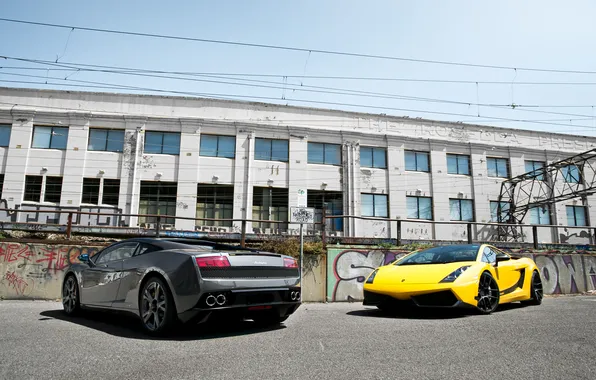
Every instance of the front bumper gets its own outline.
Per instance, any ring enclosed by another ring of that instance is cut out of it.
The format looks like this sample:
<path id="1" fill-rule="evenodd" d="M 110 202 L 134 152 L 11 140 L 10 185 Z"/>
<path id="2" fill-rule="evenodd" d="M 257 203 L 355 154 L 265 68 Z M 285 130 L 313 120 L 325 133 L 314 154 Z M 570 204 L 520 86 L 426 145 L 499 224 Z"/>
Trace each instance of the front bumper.
<path id="1" fill-rule="evenodd" d="M 368 306 L 376 306 L 385 305 L 393 303 L 402 303 L 420 307 L 445 308 L 470 307 L 475 307 L 477 303 L 476 298 L 478 291 L 478 286 L 476 282 L 467 282 L 469 283 L 457 284 L 452 283 L 442 284 L 415 284 L 399 285 L 388 287 L 374 286 L 374 284 L 365 284 L 363 305 Z"/>

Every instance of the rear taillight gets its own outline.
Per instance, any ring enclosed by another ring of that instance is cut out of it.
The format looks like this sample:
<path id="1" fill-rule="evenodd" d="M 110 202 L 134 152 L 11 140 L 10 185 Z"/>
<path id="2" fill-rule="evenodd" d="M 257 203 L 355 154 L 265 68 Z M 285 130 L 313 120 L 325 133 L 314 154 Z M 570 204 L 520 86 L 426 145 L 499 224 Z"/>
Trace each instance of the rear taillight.
<path id="1" fill-rule="evenodd" d="M 284 258 L 284 267 L 289 268 L 296 268 L 298 267 L 297 260 L 293 258 Z"/>
<path id="2" fill-rule="evenodd" d="M 195 257 L 198 267 L 202 268 L 205 267 L 229 267 L 230 265 L 228 258 L 225 256 L 202 256 L 200 257 Z"/>

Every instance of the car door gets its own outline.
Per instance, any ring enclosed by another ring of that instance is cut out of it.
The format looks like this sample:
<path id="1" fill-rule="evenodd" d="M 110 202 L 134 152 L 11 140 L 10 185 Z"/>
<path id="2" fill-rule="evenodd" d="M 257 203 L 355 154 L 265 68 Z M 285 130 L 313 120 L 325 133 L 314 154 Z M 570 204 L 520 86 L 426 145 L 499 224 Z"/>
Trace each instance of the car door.
<path id="1" fill-rule="evenodd" d="M 133 242 L 127 242 L 113 245 L 105 249 L 93 257 L 91 266 L 81 272 L 82 281 L 81 288 L 81 304 L 103 307 L 111 307 L 113 301 L 116 298 L 120 281 L 123 258 L 133 253 L 139 243 Z"/>
<path id="2" fill-rule="evenodd" d="M 493 247 L 484 247 L 484 255 L 483 261 L 488 262 L 495 267 L 496 279 L 501 295 L 506 295 L 516 290 L 518 286 L 522 273 L 519 269 L 523 269 L 517 262 L 517 260 L 513 260 L 505 253 Z M 497 258 L 501 259 L 497 264 Z M 507 260 L 502 260 L 504 258 Z"/>
<path id="3" fill-rule="evenodd" d="M 120 309 L 136 309 L 137 305 L 137 299 L 139 290 L 138 288 L 143 274 L 147 268 L 154 265 L 151 261 L 147 260 L 145 254 L 159 250 L 157 246 L 142 242 L 138 246 L 132 255 L 124 259 L 122 263 L 120 284 L 117 297 L 114 302 L 113 307 Z"/>

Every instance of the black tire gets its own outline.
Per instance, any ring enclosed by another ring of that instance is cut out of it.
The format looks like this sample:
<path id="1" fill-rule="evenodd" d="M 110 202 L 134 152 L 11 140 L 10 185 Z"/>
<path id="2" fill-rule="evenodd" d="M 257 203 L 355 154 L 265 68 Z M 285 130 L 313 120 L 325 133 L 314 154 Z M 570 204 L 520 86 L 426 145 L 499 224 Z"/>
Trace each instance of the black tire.
<path id="1" fill-rule="evenodd" d="M 66 314 L 70 316 L 74 316 L 80 313 L 81 309 L 78 282 L 75 275 L 70 274 L 65 277 L 63 282 L 62 289 L 62 299 L 63 309 Z"/>
<path id="2" fill-rule="evenodd" d="M 539 272 L 535 270 L 532 275 L 530 290 L 531 299 L 525 301 L 521 301 L 522 304 L 530 306 L 533 305 L 541 305 L 543 298 L 543 288 L 541 278 Z"/>
<path id="3" fill-rule="evenodd" d="M 289 315 L 284 316 L 280 316 L 278 312 L 263 312 L 256 314 L 251 317 L 255 323 L 257 325 L 262 327 L 269 326 L 277 325 L 283 322 L 289 318 Z"/>
<path id="4" fill-rule="evenodd" d="M 497 284 L 492 275 L 488 272 L 483 272 L 481 276 L 479 281 L 478 292 L 477 301 L 478 299 L 477 309 L 479 313 L 484 314 L 490 314 L 496 310 L 499 305 L 500 295 L 500 291 Z"/>
<path id="5" fill-rule="evenodd" d="M 160 278 L 156 276 L 151 276 L 144 284 L 139 295 L 139 314 L 142 326 L 145 331 L 152 335 L 161 335 L 171 330 L 174 326 L 176 322 L 176 311 L 174 302 L 169 288 L 165 282 Z"/>

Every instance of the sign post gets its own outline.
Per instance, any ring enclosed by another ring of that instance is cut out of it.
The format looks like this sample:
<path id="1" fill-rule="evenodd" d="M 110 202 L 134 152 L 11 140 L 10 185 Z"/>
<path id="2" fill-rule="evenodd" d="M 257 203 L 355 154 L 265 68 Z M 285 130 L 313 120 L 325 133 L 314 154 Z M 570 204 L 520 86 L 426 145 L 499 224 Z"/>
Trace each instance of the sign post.
<path id="1" fill-rule="evenodd" d="M 290 223 L 299 223 L 300 245 L 300 281 L 302 285 L 303 269 L 303 247 L 304 243 L 303 234 L 303 224 L 314 224 L 315 208 L 299 207 L 291 207 L 290 212 Z"/>

